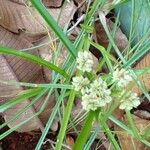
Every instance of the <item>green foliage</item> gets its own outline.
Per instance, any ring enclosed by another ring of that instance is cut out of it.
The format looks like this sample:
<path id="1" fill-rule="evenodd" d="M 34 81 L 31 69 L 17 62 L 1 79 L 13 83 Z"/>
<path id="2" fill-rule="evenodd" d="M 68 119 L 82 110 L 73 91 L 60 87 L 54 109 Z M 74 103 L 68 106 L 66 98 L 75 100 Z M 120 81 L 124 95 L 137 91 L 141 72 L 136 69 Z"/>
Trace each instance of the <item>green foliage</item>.
<path id="1" fill-rule="evenodd" d="M 8 82 L 8 84 L 13 84 L 19 86 L 24 86 L 29 87 L 32 89 L 26 90 L 17 97 L 0 106 L 0 113 L 15 105 L 30 98 L 32 98 L 31 102 L 23 109 L 18 112 L 9 120 L 0 126 L 0 130 L 20 115 L 31 107 L 44 95 L 47 95 L 41 106 L 40 110 L 23 122 L 12 128 L 0 135 L 0 139 L 4 138 L 22 125 L 40 114 L 45 108 L 52 94 L 57 88 L 60 92 L 56 94 L 56 103 L 53 109 L 36 147 L 36 150 L 40 150 L 45 138 L 48 133 L 56 114 L 60 114 L 60 108 L 63 106 L 64 110 L 63 115 L 60 115 L 60 122 L 61 126 L 57 138 L 55 149 L 59 150 L 63 149 L 63 141 L 69 128 L 74 128 L 78 136 L 72 150 L 89 149 L 99 131 L 105 133 L 115 149 L 120 150 L 121 149 L 115 138 L 115 132 L 111 131 L 107 123 L 107 120 L 111 120 L 115 124 L 124 130 L 128 134 L 150 147 L 150 143 L 146 139 L 149 135 L 149 129 L 142 135 L 140 135 L 129 111 L 126 111 L 129 124 L 129 126 L 127 126 L 111 115 L 118 106 L 114 101 L 110 106 L 109 104 L 107 109 L 103 109 L 86 113 L 81 117 L 71 121 L 70 117 L 75 97 L 81 98 L 79 94 L 74 91 L 70 81 L 74 74 L 81 75 L 80 71 L 75 72 L 76 70 L 76 64 L 75 62 L 78 50 L 89 49 L 92 45 L 102 53 L 102 59 L 97 66 L 96 73 L 102 70 L 103 66 L 107 66 L 109 73 L 102 76 L 103 79 L 110 79 L 106 82 L 111 86 L 110 76 L 113 72 L 116 65 L 127 68 L 130 68 L 133 76 L 142 90 L 146 97 L 150 99 L 150 97 L 147 91 L 140 81 L 137 80 L 136 74 L 140 75 L 145 73 L 150 72 L 150 67 L 137 70 L 132 70 L 132 65 L 147 53 L 150 47 L 149 42 L 147 38 L 149 31 L 150 22 L 149 18 L 150 10 L 150 3 L 146 0 L 139 0 L 139 3 L 136 3 L 135 0 L 130 1 L 122 5 L 117 4 L 117 8 L 115 9 L 116 17 L 116 21 L 111 32 L 107 24 L 101 21 L 101 17 L 99 14 L 99 18 L 107 35 L 109 40 L 109 44 L 107 49 L 92 41 L 91 33 L 92 33 L 97 12 L 102 9 L 106 1 L 104 0 L 96 0 L 92 3 L 88 2 L 88 7 L 86 11 L 84 20 L 81 26 L 81 31 L 73 44 L 66 35 L 66 34 L 57 24 L 42 4 L 40 0 L 30 0 L 32 4 L 45 20 L 49 26 L 54 32 L 59 39 L 59 43 L 56 51 L 58 52 L 64 45 L 68 51 L 68 55 L 61 68 L 36 56 L 23 52 L 8 48 L 0 47 L 0 53 L 3 54 L 14 55 L 43 66 L 53 71 L 52 74 L 52 81 L 48 84 L 37 84 L 18 82 Z M 122 29 L 129 39 L 129 47 L 125 48 L 124 53 L 120 51 L 115 43 L 114 38 L 119 20 L 121 24 Z M 99 130 L 97 130 L 91 135 L 92 124 L 97 121 Z M 76 127 L 81 120 L 82 122 L 85 118 L 85 122 L 80 132 Z M 112 47 L 118 56 L 118 60 L 114 58 L 111 53 Z M 95 78 L 95 74 L 90 73 L 86 76 L 91 80 Z M 114 91 L 112 95 L 118 95 L 117 91 Z M 63 105 L 65 98 L 68 105 Z M 54 62 L 58 58 L 54 58 Z M 58 81 L 62 81 L 61 85 Z"/>

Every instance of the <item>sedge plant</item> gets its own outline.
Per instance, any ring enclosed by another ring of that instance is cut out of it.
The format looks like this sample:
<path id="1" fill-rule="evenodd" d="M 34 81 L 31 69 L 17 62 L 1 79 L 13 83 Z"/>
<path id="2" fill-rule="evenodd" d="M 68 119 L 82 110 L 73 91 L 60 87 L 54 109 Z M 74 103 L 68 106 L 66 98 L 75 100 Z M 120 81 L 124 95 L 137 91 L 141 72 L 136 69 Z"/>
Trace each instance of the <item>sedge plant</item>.
<path id="1" fill-rule="evenodd" d="M 8 130 L 0 135 L 0 141 L 28 121 L 37 116 L 44 110 L 53 92 L 56 93 L 56 103 L 43 130 L 38 143 L 35 149 L 40 150 L 44 141 L 57 114 L 60 114 L 60 127 L 59 132 L 54 143 L 55 150 L 59 150 L 63 149 L 64 142 L 69 129 L 73 128 L 77 136 L 74 144 L 72 150 L 89 149 L 97 136 L 98 132 L 103 132 L 106 136 L 115 150 L 120 150 L 121 148 L 116 136 L 115 132 L 110 129 L 107 121 L 110 120 L 116 125 L 123 129 L 128 135 L 137 139 L 150 148 L 150 143 L 146 140 L 149 135 L 149 128 L 147 128 L 145 133 L 140 133 L 134 122 L 131 114 L 131 110 L 137 107 L 141 102 L 137 94 L 131 91 L 133 86 L 137 84 L 149 100 L 149 96 L 148 92 L 141 81 L 137 77 L 145 73 L 150 72 L 150 67 L 139 69 L 137 70 L 132 68 L 132 65 L 147 52 L 149 51 L 148 45 L 141 50 L 135 51 L 133 50 L 138 48 L 138 45 L 142 45 L 145 37 L 143 36 L 137 45 L 133 46 L 134 47 L 128 46 L 123 53 L 119 50 L 114 40 L 115 34 L 117 30 L 117 26 L 119 19 L 119 13 L 116 17 L 116 21 L 111 31 L 106 22 L 104 13 L 102 11 L 104 7 L 108 4 L 106 0 L 96 0 L 87 2 L 88 7 L 85 14 L 84 20 L 81 26 L 81 30 L 73 44 L 67 36 L 66 30 L 62 30 L 48 12 L 40 0 L 30 0 L 31 3 L 40 14 L 46 22 L 51 30 L 54 32 L 59 43 L 56 51 L 61 51 L 64 46 L 67 50 L 68 54 L 62 66 L 56 66 L 53 62 L 57 61 L 48 62 L 30 54 L 25 51 L 21 52 L 13 49 L 0 47 L 0 53 L 3 54 L 14 55 L 36 63 L 53 71 L 51 83 L 43 84 L 38 84 L 18 82 L 8 82 L 0 81 L 1 83 L 27 87 L 30 89 L 26 90 L 17 97 L 5 103 L 0 106 L 0 112 L 4 112 L 11 107 L 30 98 L 32 98 L 31 102 L 24 108 L 18 112 L 9 120 L 0 126 L 1 129 L 17 118 L 21 114 L 27 110 L 44 95 L 46 95 L 44 102 L 40 105 L 40 110 L 23 122 L 21 122 L 16 126 Z M 108 48 L 105 48 L 99 44 L 93 41 L 92 34 L 95 20 L 99 20 L 103 26 L 109 40 Z M 74 106 L 74 101 L 77 96 L 81 102 L 83 110 L 82 115 L 75 118 L 70 118 L 72 110 Z M 126 112 L 126 115 L 128 119 L 128 126 L 116 118 L 112 114 L 114 111 L 118 107 Z M 94 61 L 91 52 L 89 51 L 91 46 L 95 47 L 102 55 L 97 65 L 96 63 L 96 69 L 94 69 Z M 111 9 L 127 1 L 123 0 L 124 1 L 114 1 L 113 5 L 111 5 Z M 99 74 L 104 66 L 107 67 L 107 73 Z M 110 49 L 114 49 L 117 55 L 116 59 L 112 54 Z M 77 127 L 80 122 L 84 122 L 81 131 Z M 94 122 L 97 122 L 97 128 L 93 131 L 93 126 Z M 60 111 L 61 107 L 64 107 L 64 113 Z M 59 92 L 54 92 L 59 89 Z M 64 103 L 65 98 L 67 103 Z"/>

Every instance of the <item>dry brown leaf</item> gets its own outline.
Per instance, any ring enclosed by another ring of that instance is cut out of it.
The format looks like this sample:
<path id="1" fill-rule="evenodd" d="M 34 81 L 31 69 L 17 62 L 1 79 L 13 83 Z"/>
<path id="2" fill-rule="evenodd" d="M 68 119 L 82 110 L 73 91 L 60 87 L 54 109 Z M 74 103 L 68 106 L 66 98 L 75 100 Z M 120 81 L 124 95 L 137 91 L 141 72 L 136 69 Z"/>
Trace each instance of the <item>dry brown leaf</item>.
<path id="1" fill-rule="evenodd" d="M 59 13 L 60 14 L 60 18 L 58 22 L 59 26 L 63 28 L 65 25 L 69 23 L 72 18 L 73 20 L 73 16 L 77 8 L 74 3 L 73 1 L 72 1 L 68 3 L 61 7 L 65 7 L 61 9 L 63 10 L 60 9 L 62 8 L 56 8 L 58 9 L 54 8 L 48 9 L 49 12 L 53 18 L 57 21 L 59 17 Z"/>
<path id="2" fill-rule="evenodd" d="M 108 44 L 108 39 L 103 27 L 102 24 L 98 23 L 100 22 L 98 21 L 96 22 L 95 23 L 95 30 L 94 34 L 95 36 L 95 40 L 101 45 L 106 48 L 107 48 Z"/>
<path id="3" fill-rule="evenodd" d="M 43 23 L 41 19 L 37 14 L 35 10 L 32 8 L 27 7 L 23 5 L 20 5 L 16 3 L 12 2 L 8 0 L 0 0 L 0 25 L 9 30 L 16 33 L 19 33 L 19 30 L 24 31 L 28 33 L 35 34 L 41 34 L 46 32 L 46 30 Z"/>
<path id="4" fill-rule="evenodd" d="M 48 36 L 47 36 L 43 38 L 36 43 L 36 46 L 43 45 L 42 47 L 39 47 L 39 53 L 42 59 L 46 60 L 47 61 L 53 60 L 51 59 L 53 58 L 56 51 L 56 42 L 51 42 L 53 38 Z M 62 64 L 66 58 L 67 54 L 67 52 L 65 48 L 63 48 L 60 53 L 61 54 L 57 56 L 57 62 L 54 63 L 58 66 L 62 65 Z M 45 68 L 44 71 L 46 81 L 50 81 L 50 77 L 51 79 L 50 75 L 51 75 L 49 70 Z"/>
<path id="5" fill-rule="evenodd" d="M 68 135 L 67 134 L 66 141 L 67 146 L 70 146 L 68 147 L 72 148 L 75 142 L 72 136 Z M 67 150 L 67 149 L 66 148 L 66 150 Z"/>
<path id="6" fill-rule="evenodd" d="M 115 127 L 115 132 L 116 130 L 117 134 L 122 150 L 135 150 L 133 149 L 138 150 L 148 150 L 149 148 L 147 147 L 142 143 L 137 140 L 136 140 L 130 136 L 125 132 L 124 131 L 124 130 L 118 127 Z M 147 129 L 145 128 L 150 127 L 150 121 L 142 119 L 133 115 L 132 116 L 137 127 L 140 132 L 143 133 L 144 129 Z M 127 124 L 127 118 L 126 115 L 123 119 L 123 123 Z M 150 142 L 150 139 L 149 140 Z"/>
<path id="7" fill-rule="evenodd" d="M 61 6 L 63 1 L 64 0 L 42 0 L 43 4 L 48 7 L 55 7 L 56 8 Z"/>
<path id="8" fill-rule="evenodd" d="M 95 33 L 95 38 L 98 43 L 106 48 L 107 48 L 107 47 L 109 43 L 109 41 L 104 29 L 101 23 L 99 21 L 95 23 L 95 31 L 94 35 Z M 128 44 L 128 41 L 126 37 L 122 32 L 120 28 L 118 28 L 115 35 L 115 42 L 118 48 L 122 51 L 125 49 Z M 108 27 L 112 29 L 114 24 L 111 20 L 107 19 L 107 21 L 106 19 Z"/>
<path id="9" fill-rule="evenodd" d="M 0 67 L 1 67 L 0 71 L 1 77 L 0 75 L 0 80 L 8 81 L 11 80 L 26 82 L 39 83 L 44 83 L 45 81 L 43 77 L 43 70 L 40 66 L 27 61 L 22 59 L 18 57 L 5 55 L 6 56 L 1 56 L 0 62 L 1 60 Z M 17 35 L 15 35 L 5 30 L 4 28 L 0 27 L 0 44 L 1 46 L 5 46 L 13 48 L 18 49 L 28 48 L 33 46 L 30 42 L 24 39 Z M 54 105 L 54 97 L 51 97 L 47 106 L 44 111 L 39 117 L 40 118 L 37 117 L 28 123 L 23 126 L 18 131 L 22 132 L 26 131 L 30 131 L 36 129 L 42 128 L 42 124 L 46 122 L 51 110 L 51 109 Z M 23 90 L 23 88 L 21 87 L 10 86 L 4 85 L 0 85 L 1 104 L 7 101 L 11 98 L 14 98 L 19 92 Z M 28 118 L 40 109 L 40 105 L 43 101 L 44 97 L 40 100 L 32 107 L 26 112 L 24 113 L 13 122 L 9 124 L 10 128 L 14 126 Z M 9 109 L 5 111 L 4 115 L 5 119 L 6 120 L 7 120 L 11 117 L 17 112 L 23 108 L 28 104 L 29 104 L 29 101 L 25 101 L 21 103 L 20 103 Z M 36 50 L 30 51 L 31 54 L 39 56 L 37 48 Z"/>
<path id="10" fill-rule="evenodd" d="M 23 32 L 30 34 L 28 35 L 33 35 L 46 34 L 48 31 L 46 27 L 46 23 L 45 22 L 35 9 L 33 7 L 23 6 L 25 5 L 20 5 L 16 3 L 12 2 L 8 0 L 0 0 L 0 25 L 9 30 L 15 33 L 19 33 L 19 31 L 25 31 Z M 65 24 L 69 23 L 72 18 L 74 13 L 76 9 L 76 7 L 73 2 L 69 2 L 71 3 L 67 3 L 61 14 L 61 16 L 58 24 L 63 28 L 65 25 Z M 54 19 L 57 20 L 60 12 L 61 10 L 61 8 L 56 9 L 56 8 L 54 9 L 48 9 L 48 10 Z"/>
<path id="11" fill-rule="evenodd" d="M 26 4 L 28 0 L 8 0 L 19 4 Z"/>
<path id="12" fill-rule="evenodd" d="M 10 80 L 28 82 L 37 80 L 38 75 L 41 74 L 42 68 L 35 64 L 33 64 L 22 59 L 14 56 L 10 56 L 6 55 L 8 56 L 1 56 L 0 71 L 1 77 L 0 75 L 0 80 L 8 81 Z M 17 49 L 27 48 L 33 46 L 27 41 L 19 38 L 19 36 L 13 34 L 0 27 L 0 45 L 3 46 L 11 47 Z M 0 94 L 3 100 L 2 103 L 7 101 L 8 99 L 13 98 L 21 91 L 24 89 L 21 87 L 2 85 L 0 87 Z M 7 120 L 11 117 L 18 111 L 22 108 L 23 108 L 28 104 L 28 100 L 23 102 L 5 111 L 4 116 L 5 120 Z M 20 131 L 29 131 L 30 126 L 30 130 L 42 128 L 42 124 L 38 117 L 34 117 L 36 118 L 34 119 L 20 129 L 17 130 Z M 35 112 L 33 108 L 31 108 L 26 112 L 24 113 L 13 122 L 9 124 L 9 127 L 12 127 L 16 125 L 20 122 L 23 121 L 29 117 L 29 116 L 34 114 Z M 37 55 L 37 51 L 32 52 L 36 55 Z"/>
<path id="13" fill-rule="evenodd" d="M 150 120 L 150 112 L 143 110 L 136 110 L 135 112 L 134 110 L 134 115 L 135 115 L 143 119 Z"/>
<path id="14" fill-rule="evenodd" d="M 53 7 L 58 8 L 56 7 L 61 7 L 62 3 L 63 0 L 42 0 L 43 4 L 47 7 Z M 26 0 L 10 0 L 10 1 L 21 4 L 26 4 L 30 1 Z"/>
<path id="15" fill-rule="evenodd" d="M 150 66 L 150 52 L 147 53 L 149 54 L 147 54 L 139 61 L 135 67 L 137 69 L 148 67 Z M 139 77 L 139 78 L 145 86 L 148 92 L 149 90 L 150 92 L 150 73 L 145 73 L 145 74 Z M 140 90 L 138 86 L 134 86 L 133 89 L 134 92 L 138 93 L 138 95 L 141 95 L 142 93 L 142 91 Z"/>

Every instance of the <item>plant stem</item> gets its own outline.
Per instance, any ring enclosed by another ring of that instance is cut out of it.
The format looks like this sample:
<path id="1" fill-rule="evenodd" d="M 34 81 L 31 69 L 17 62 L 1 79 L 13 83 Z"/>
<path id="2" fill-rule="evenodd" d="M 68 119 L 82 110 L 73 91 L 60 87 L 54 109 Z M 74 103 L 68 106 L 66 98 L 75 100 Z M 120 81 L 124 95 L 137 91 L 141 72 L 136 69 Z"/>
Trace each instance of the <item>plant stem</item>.
<path id="1" fill-rule="evenodd" d="M 92 125 L 94 118 L 94 113 L 95 112 L 91 111 L 89 112 L 84 125 L 78 137 L 77 138 L 77 139 L 74 145 L 73 150 L 83 150 L 84 145 L 88 138 L 89 137 L 92 126 Z"/>

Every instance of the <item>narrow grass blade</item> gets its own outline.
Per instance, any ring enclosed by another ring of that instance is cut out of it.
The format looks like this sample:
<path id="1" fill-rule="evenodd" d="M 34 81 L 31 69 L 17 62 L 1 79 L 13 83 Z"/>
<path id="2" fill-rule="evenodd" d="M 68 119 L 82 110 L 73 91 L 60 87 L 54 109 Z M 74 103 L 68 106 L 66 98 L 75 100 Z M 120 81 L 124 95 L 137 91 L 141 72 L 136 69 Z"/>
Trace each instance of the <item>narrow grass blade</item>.
<path id="1" fill-rule="evenodd" d="M 47 23 L 52 29 L 62 42 L 67 48 L 72 55 L 74 59 L 76 56 L 76 50 L 74 46 L 66 36 L 61 29 L 57 24 L 56 22 L 51 16 L 45 7 L 41 2 L 40 0 L 30 0 L 33 5 L 45 20 Z"/>
<path id="2" fill-rule="evenodd" d="M 150 50 L 150 46 L 146 48 L 141 50 L 133 55 L 126 63 L 124 66 L 124 67 L 128 67 L 132 65 L 142 57 L 146 55 L 144 54 L 147 54 Z"/>
<path id="3" fill-rule="evenodd" d="M 42 89 L 41 88 L 38 88 L 34 89 L 25 91 L 20 95 L 16 98 L 12 99 L 0 106 L 0 112 L 3 112 L 9 108 L 10 108 L 15 105 L 24 101 L 24 100 L 28 100 L 27 99 L 32 97 L 38 94 Z"/>
<path id="4" fill-rule="evenodd" d="M 40 150 L 44 140 L 49 130 L 54 118 L 55 118 L 56 113 L 57 113 L 59 108 L 64 96 L 66 90 L 63 90 L 63 91 L 59 98 L 58 98 L 56 103 L 50 116 L 42 133 L 42 135 L 39 140 L 38 144 L 36 146 L 35 150 Z"/>
<path id="5" fill-rule="evenodd" d="M 150 127 L 148 127 L 145 132 L 143 136 L 141 137 L 145 138 L 145 139 L 150 137 Z"/>
<path id="6" fill-rule="evenodd" d="M 110 140 L 115 150 L 121 150 L 121 149 L 114 136 L 111 132 L 111 131 L 108 126 L 104 119 L 103 120 L 102 116 L 99 116 L 98 119 L 100 126 L 103 130 L 105 132 L 106 132 L 107 135 L 109 140 Z"/>
<path id="7" fill-rule="evenodd" d="M 22 58 L 35 63 L 43 66 L 51 70 L 53 70 L 58 73 L 62 75 L 66 78 L 68 78 L 68 74 L 66 72 L 55 65 L 44 60 L 38 57 L 24 52 L 9 48 L 0 47 L 0 54 L 5 54 L 18 56 Z"/>
<path id="8" fill-rule="evenodd" d="M 134 133 L 134 135 L 137 139 L 141 139 L 141 137 L 137 128 L 135 124 L 131 114 L 130 111 L 126 111 L 127 116 L 129 124 L 131 128 L 133 133 Z"/>
<path id="9" fill-rule="evenodd" d="M 92 144 L 96 138 L 98 133 L 99 133 L 100 130 L 99 127 L 96 127 L 96 128 L 94 132 L 89 139 L 85 146 L 83 150 L 90 150 Z"/>
<path id="10" fill-rule="evenodd" d="M 31 102 L 22 109 L 15 113 L 17 114 L 13 115 L 10 119 L 9 117 L 9 120 L 5 121 L 1 126 L 0 124 L 0 130 L 11 122 L 15 120 L 17 118 L 23 113 L 25 112 L 31 107 L 35 104 L 35 102 L 39 100 L 48 90 L 47 88 L 43 89 L 40 93 L 39 91 L 39 94 L 32 99 Z"/>
<path id="11" fill-rule="evenodd" d="M 65 132 L 67 128 L 67 126 L 71 112 L 75 96 L 75 92 L 73 89 L 70 93 L 70 94 L 66 108 L 64 113 L 62 122 L 61 123 L 61 127 L 57 138 L 57 142 L 56 145 L 55 150 L 61 150 L 62 149 L 62 145 L 65 134 Z"/>
<path id="12" fill-rule="evenodd" d="M 0 79 L 0 83 L 3 84 L 9 85 L 22 86 L 27 87 L 31 87 L 35 88 L 33 87 L 45 88 L 49 88 L 64 89 L 73 89 L 73 86 L 68 84 L 56 84 L 52 83 L 46 84 L 39 84 L 29 83 L 23 82 L 9 81 L 1 81 Z"/>
<path id="13" fill-rule="evenodd" d="M 113 72 L 113 66 L 110 60 L 115 61 L 113 62 L 117 62 L 115 58 L 108 52 L 106 50 L 104 47 L 96 43 L 92 42 L 90 43 L 101 52 L 108 67 L 111 72 Z"/>
<path id="14" fill-rule="evenodd" d="M 124 124 L 118 120 L 113 116 L 111 116 L 108 118 L 121 128 L 125 130 L 127 133 L 133 137 L 134 137 L 134 134 L 132 130 Z M 150 142 L 149 142 L 144 139 L 140 139 L 140 141 L 149 147 L 150 147 Z M 143 138 L 144 138 L 144 137 L 143 136 Z"/>
<path id="15" fill-rule="evenodd" d="M 129 128 L 124 124 L 113 116 L 111 115 L 109 118 L 109 119 L 121 128 L 125 130 L 128 134 L 133 136 L 133 133 L 130 128 Z"/>

